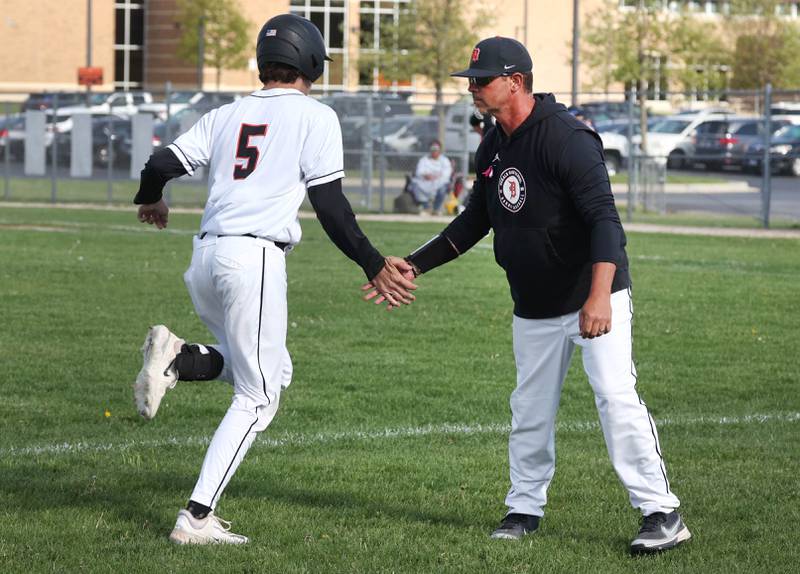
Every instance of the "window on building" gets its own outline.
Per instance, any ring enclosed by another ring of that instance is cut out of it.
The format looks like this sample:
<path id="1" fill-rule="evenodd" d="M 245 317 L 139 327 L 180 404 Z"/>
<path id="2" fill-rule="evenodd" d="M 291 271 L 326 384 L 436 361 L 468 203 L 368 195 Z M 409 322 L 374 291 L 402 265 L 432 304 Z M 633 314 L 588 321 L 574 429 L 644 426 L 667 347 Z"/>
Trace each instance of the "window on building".
<path id="1" fill-rule="evenodd" d="M 410 81 L 397 82 L 387 80 L 382 69 L 385 65 L 391 65 L 391 59 L 403 47 L 398 45 L 398 40 L 389 32 L 399 23 L 402 12 L 408 7 L 410 0 L 361 0 L 359 10 L 360 36 L 359 41 L 360 53 L 366 61 L 375 63 L 370 66 L 359 66 L 359 85 L 364 88 L 385 87 L 396 87 L 400 85 L 408 85 Z M 375 61 L 374 56 L 381 54 L 381 60 Z"/>
<path id="2" fill-rule="evenodd" d="M 669 88 L 667 62 L 667 57 L 662 55 L 654 55 L 648 56 L 649 70 L 649 77 L 647 93 L 648 100 L 666 100 Z"/>
<path id="3" fill-rule="evenodd" d="M 619 8 L 625 10 L 634 10 L 641 5 L 648 8 L 668 11 L 674 13 L 686 12 L 712 14 L 731 14 L 731 0 L 643 0 L 643 3 L 638 0 L 619 0 Z M 800 0 L 785 0 L 777 2 L 775 6 L 776 14 L 787 17 L 796 18 L 800 15 Z M 749 6 L 749 13 L 756 14 L 762 9 L 757 3 Z M 746 4 L 740 8 L 747 8 Z"/>
<path id="4" fill-rule="evenodd" d="M 660 10 L 668 9 L 674 11 L 676 7 L 684 3 L 682 0 L 643 0 L 643 3 L 638 0 L 620 0 L 619 4 L 621 8 L 628 9 L 636 9 L 641 5 L 646 8 Z"/>
<path id="5" fill-rule="evenodd" d="M 779 4 L 776 6 L 776 10 L 779 15 L 792 18 L 797 18 L 799 9 L 800 2 L 794 1 L 788 1 Z"/>
<path id="6" fill-rule="evenodd" d="M 685 86 L 685 95 L 693 100 L 702 101 L 709 101 L 718 99 L 723 101 L 727 99 L 727 92 L 729 85 L 729 79 L 730 68 L 727 64 L 711 63 L 707 64 L 695 64 L 690 69 L 694 74 L 690 83 Z"/>
<path id="7" fill-rule="evenodd" d="M 347 86 L 346 73 L 348 62 L 347 48 L 350 35 L 348 31 L 346 4 L 345 0 L 290 0 L 290 11 L 311 20 L 320 30 L 325 40 L 327 53 L 334 60 L 326 64 L 324 74 L 314 83 L 314 89 L 329 90 L 342 90 Z"/>
<path id="8" fill-rule="evenodd" d="M 669 94 L 668 57 L 656 54 L 652 54 L 647 57 L 647 69 L 645 70 L 647 82 L 646 91 L 646 98 L 649 100 L 666 100 Z M 625 82 L 625 92 L 630 91 L 633 86 L 630 82 Z"/>
<path id="9" fill-rule="evenodd" d="M 115 43 L 114 47 L 115 53 L 114 84 L 115 88 L 125 91 L 142 87 L 144 75 L 144 57 L 143 53 L 144 39 L 144 1 L 118 0 L 115 4 Z"/>

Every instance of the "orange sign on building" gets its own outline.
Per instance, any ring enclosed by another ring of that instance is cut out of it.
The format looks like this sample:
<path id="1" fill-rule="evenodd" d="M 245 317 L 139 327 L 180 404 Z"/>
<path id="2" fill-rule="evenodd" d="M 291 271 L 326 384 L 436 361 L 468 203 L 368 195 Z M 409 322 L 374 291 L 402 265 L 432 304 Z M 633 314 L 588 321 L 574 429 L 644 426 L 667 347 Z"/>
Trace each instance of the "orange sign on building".
<path id="1" fill-rule="evenodd" d="M 100 67 L 80 67 L 78 70 L 78 81 L 79 85 L 86 86 L 101 85 L 103 82 L 103 69 Z"/>

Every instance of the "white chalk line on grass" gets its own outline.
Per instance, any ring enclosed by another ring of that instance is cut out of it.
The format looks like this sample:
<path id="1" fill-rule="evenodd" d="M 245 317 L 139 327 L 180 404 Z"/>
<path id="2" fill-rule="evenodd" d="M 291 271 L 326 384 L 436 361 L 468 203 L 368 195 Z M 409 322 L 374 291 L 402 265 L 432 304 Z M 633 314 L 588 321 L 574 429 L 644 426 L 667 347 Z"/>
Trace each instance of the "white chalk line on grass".
<path id="1" fill-rule="evenodd" d="M 425 436 L 456 435 L 507 434 L 511 427 L 506 423 L 473 424 L 445 424 L 381 429 L 367 431 L 347 431 L 323 433 L 287 433 L 279 437 L 262 436 L 252 448 L 295 446 L 308 446 L 338 442 L 354 441 L 359 442 L 377 440 L 411 438 Z M 94 443 L 84 442 L 64 443 L 34 446 L 11 447 L 0 449 L 0 458 L 26 456 L 113 452 L 120 452 L 140 448 L 208 446 L 211 436 L 197 437 L 173 437 L 162 439 L 113 443 Z M 763 424 L 773 422 L 800 422 L 800 412 L 774 414 L 759 414 L 724 417 L 664 418 L 656 421 L 658 427 L 673 427 L 711 425 L 723 426 Z M 557 430 L 561 432 L 583 432 L 599 430 L 599 421 L 574 421 L 557 423 Z"/>
<path id="2" fill-rule="evenodd" d="M 193 229 L 167 228 L 159 230 L 151 225 L 139 224 L 126 225 L 118 224 L 100 224 L 84 222 L 62 221 L 58 221 L 53 225 L 43 226 L 39 225 L 15 224 L 0 219 L 0 231 L 25 231 L 71 233 L 78 233 L 84 231 L 96 231 L 130 233 L 152 233 L 156 232 L 168 234 L 183 235 L 195 235 L 199 230 Z"/>

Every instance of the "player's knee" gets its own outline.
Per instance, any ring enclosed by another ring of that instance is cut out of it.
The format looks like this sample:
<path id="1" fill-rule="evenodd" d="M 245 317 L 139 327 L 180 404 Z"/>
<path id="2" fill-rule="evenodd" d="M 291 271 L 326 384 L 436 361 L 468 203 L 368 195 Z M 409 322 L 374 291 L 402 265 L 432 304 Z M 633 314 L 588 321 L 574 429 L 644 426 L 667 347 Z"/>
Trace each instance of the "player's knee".
<path id="1" fill-rule="evenodd" d="M 175 367 L 177 371 L 179 380 L 187 381 L 192 380 L 198 380 L 203 381 L 217 379 L 223 369 L 224 363 L 223 356 L 214 348 L 196 344 L 188 345 L 184 344 L 175 359 Z"/>

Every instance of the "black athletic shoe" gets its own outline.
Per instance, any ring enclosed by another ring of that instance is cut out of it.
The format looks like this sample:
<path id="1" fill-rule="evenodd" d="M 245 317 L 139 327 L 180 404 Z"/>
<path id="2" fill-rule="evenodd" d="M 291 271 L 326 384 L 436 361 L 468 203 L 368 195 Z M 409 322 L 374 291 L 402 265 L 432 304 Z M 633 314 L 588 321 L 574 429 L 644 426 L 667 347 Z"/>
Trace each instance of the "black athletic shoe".
<path id="1" fill-rule="evenodd" d="M 691 534 L 676 510 L 668 514 L 659 512 L 644 516 L 638 535 L 631 543 L 631 553 L 635 555 L 653 553 L 670 549 L 691 538 Z"/>
<path id="2" fill-rule="evenodd" d="M 520 539 L 527 534 L 535 532 L 538 528 L 540 520 L 540 516 L 512 513 L 504 517 L 498 528 L 493 531 L 490 538 L 497 539 L 505 539 L 516 540 Z"/>

